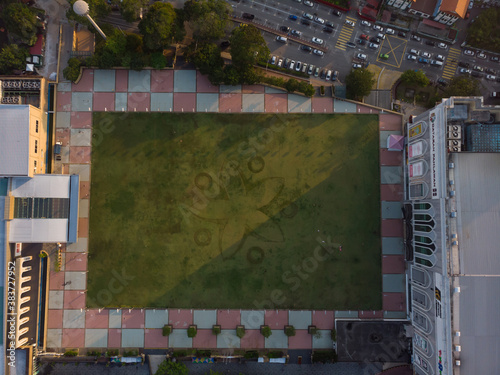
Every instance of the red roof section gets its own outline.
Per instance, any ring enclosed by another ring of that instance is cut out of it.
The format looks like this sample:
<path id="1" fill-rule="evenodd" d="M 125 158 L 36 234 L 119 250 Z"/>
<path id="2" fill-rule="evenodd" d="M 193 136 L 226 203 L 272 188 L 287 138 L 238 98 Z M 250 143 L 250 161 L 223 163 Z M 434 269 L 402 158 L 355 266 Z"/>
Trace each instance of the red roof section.
<path id="1" fill-rule="evenodd" d="M 29 51 L 31 55 L 42 55 L 43 36 L 42 34 L 38 34 L 36 43 L 31 47 Z"/>
<path id="2" fill-rule="evenodd" d="M 374 9 L 367 6 L 365 6 L 361 11 L 361 15 L 362 15 L 372 20 L 376 20 L 377 12 L 378 11 Z"/>
<path id="3" fill-rule="evenodd" d="M 427 25 L 441 30 L 445 29 L 446 25 L 443 24 L 436 21 L 431 20 L 427 19 L 425 19 L 424 18 L 423 23 Z"/>

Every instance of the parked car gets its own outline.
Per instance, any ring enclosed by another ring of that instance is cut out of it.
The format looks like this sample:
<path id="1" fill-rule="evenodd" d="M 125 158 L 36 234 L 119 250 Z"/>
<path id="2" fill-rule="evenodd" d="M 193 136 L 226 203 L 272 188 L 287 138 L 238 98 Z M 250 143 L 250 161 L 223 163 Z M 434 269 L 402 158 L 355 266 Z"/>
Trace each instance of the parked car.
<path id="1" fill-rule="evenodd" d="M 278 67 L 282 67 L 283 65 L 283 60 L 284 59 L 280 58 L 277 64 Z"/>
<path id="2" fill-rule="evenodd" d="M 355 23 L 354 22 L 349 20 L 345 20 L 345 24 L 351 27 L 355 27 Z"/>
<path id="3" fill-rule="evenodd" d="M 321 45 L 324 43 L 323 39 L 317 38 L 318 37 L 313 37 L 311 40 L 313 43 Z"/>
<path id="4" fill-rule="evenodd" d="M 387 33 L 385 34 L 394 35 L 395 33 L 395 31 L 393 29 L 389 28 L 387 28 L 385 32 Z"/>
<path id="5" fill-rule="evenodd" d="M 331 78 L 332 72 L 331 70 L 328 70 L 326 74 L 325 80 L 326 79 L 328 82 Z"/>
<path id="6" fill-rule="evenodd" d="M 361 69 L 362 67 L 362 65 L 357 63 L 353 63 L 352 66 L 353 69 Z"/>
<path id="7" fill-rule="evenodd" d="M 427 52 L 423 52 L 422 55 L 422 57 L 427 58 L 431 58 L 431 54 Z"/>
<path id="8" fill-rule="evenodd" d="M 343 14 L 339 11 L 335 9 L 333 9 L 332 11 L 332 15 L 333 14 L 336 16 L 341 17 L 342 15 Z"/>
<path id="9" fill-rule="evenodd" d="M 440 44 L 439 42 L 437 46 L 442 49 L 447 49 L 448 46 L 444 43 L 441 42 Z"/>
<path id="10" fill-rule="evenodd" d="M 281 25 L 280 30 L 284 32 L 288 32 L 290 31 L 290 27 L 284 26 L 282 26 Z"/>
<path id="11" fill-rule="evenodd" d="M 466 49 L 463 53 L 468 56 L 473 56 L 476 54 L 471 50 Z"/>
<path id="12" fill-rule="evenodd" d="M 295 65 L 295 60 L 292 60 L 289 65 L 288 68 L 288 69 L 293 70 Z"/>
<path id="13" fill-rule="evenodd" d="M 331 80 L 334 81 L 336 81 L 338 77 L 339 73 L 338 71 L 334 71 L 332 74 Z"/>
<path id="14" fill-rule="evenodd" d="M 428 64 L 429 62 L 429 60 L 425 58 L 420 58 L 419 57 L 418 62 L 424 64 Z"/>
<path id="15" fill-rule="evenodd" d="M 369 35 L 363 34 L 361 34 L 360 37 L 362 39 L 368 40 L 370 39 Z"/>
<path id="16" fill-rule="evenodd" d="M 487 57 L 485 53 L 483 52 L 479 52 L 481 53 L 478 53 L 476 57 L 480 59 L 486 59 Z"/>
<path id="17" fill-rule="evenodd" d="M 276 64 L 277 58 L 276 56 L 272 56 L 272 57 L 270 61 L 271 64 L 274 65 Z"/>
<path id="18" fill-rule="evenodd" d="M 289 65 L 292 60 L 290 58 L 286 58 L 285 62 L 284 63 L 284 67 L 287 68 L 288 68 Z"/>
<path id="19" fill-rule="evenodd" d="M 318 77 L 319 76 L 320 68 L 318 67 L 316 67 L 314 73 L 314 77 Z"/>
<path id="20" fill-rule="evenodd" d="M 438 82 L 439 85 L 443 86 L 447 86 L 448 84 L 448 82 L 442 78 L 439 78 L 437 82 Z"/>
<path id="21" fill-rule="evenodd" d="M 325 70 L 325 69 L 321 71 L 320 77 L 321 79 L 325 79 L 327 70 Z"/>
<path id="22" fill-rule="evenodd" d="M 355 43 L 351 42 L 347 42 L 346 45 L 346 47 L 353 48 L 357 47 L 356 46 Z"/>
<path id="23" fill-rule="evenodd" d="M 398 34 L 398 36 L 405 38 L 407 37 L 406 33 L 401 31 L 399 31 Z"/>
<path id="24" fill-rule="evenodd" d="M 370 42 L 374 43 L 379 44 L 381 43 L 381 39 L 376 37 L 372 37 L 370 40 Z"/>
<path id="25" fill-rule="evenodd" d="M 314 16 L 306 12 L 304 13 L 303 13 L 302 17 L 309 20 L 313 20 L 314 17 L 312 17 Z"/>
<path id="26" fill-rule="evenodd" d="M 327 20 L 325 24 L 328 28 L 329 27 L 333 29 L 335 28 L 335 26 L 332 22 L 328 21 Z"/>
<path id="27" fill-rule="evenodd" d="M 412 34 L 411 39 L 419 42 L 421 41 L 421 37 L 417 36 L 419 35 Z"/>
<path id="28" fill-rule="evenodd" d="M 426 40 L 426 45 L 432 46 L 436 46 L 436 42 L 435 42 L 431 40 Z"/>
<path id="29" fill-rule="evenodd" d="M 296 68 L 295 69 L 296 71 L 300 71 L 302 67 L 302 64 L 299 60 L 296 64 Z"/>
<path id="30" fill-rule="evenodd" d="M 310 64 L 307 72 L 308 75 L 312 75 L 314 70 L 314 65 Z"/>
<path id="31" fill-rule="evenodd" d="M 377 49 L 379 48 L 379 44 L 374 43 L 370 43 L 369 46 L 369 48 L 373 49 Z"/>
<path id="32" fill-rule="evenodd" d="M 494 62 L 499 62 L 500 60 L 500 58 L 497 56 L 492 56 L 491 55 L 490 60 Z"/>
<path id="33" fill-rule="evenodd" d="M 324 23 L 325 25 L 325 20 L 321 18 L 316 16 L 315 18 L 314 16 L 314 21 L 318 23 L 323 25 Z"/>
<path id="34" fill-rule="evenodd" d="M 484 68 L 480 66 L 476 65 L 474 65 L 473 68 L 473 70 L 481 72 L 485 71 L 484 70 Z"/>
<path id="35" fill-rule="evenodd" d="M 377 35 L 377 39 L 378 38 L 382 40 L 384 40 L 386 36 L 384 36 L 386 35 L 382 33 L 378 33 Z"/>
<path id="36" fill-rule="evenodd" d="M 484 77 L 484 74 L 480 72 L 476 71 L 473 70 L 471 73 L 472 76 L 477 78 L 481 78 Z"/>
<path id="37" fill-rule="evenodd" d="M 357 43 L 361 45 L 365 45 L 366 43 L 367 42 L 363 39 L 359 39 L 358 38 Z"/>
<path id="38" fill-rule="evenodd" d="M 283 43 L 287 43 L 287 38 L 282 36 L 277 36 L 276 39 L 276 41 Z"/>
<path id="39" fill-rule="evenodd" d="M 367 56 L 365 54 L 359 53 L 356 55 L 356 59 L 357 58 L 361 60 L 366 60 L 367 58 Z"/>
<path id="40" fill-rule="evenodd" d="M 388 54 L 380 54 L 379 57 L 380 58 L 384 60 L 386 60 L 390 57 L 389 56 Z"/>
<path id="41" fill-rule="evenodd" d="M 441 61 L 445 61 L 445 57 L 442 55 L 438 55 L 434 57 L 436 58 L 434 59 Z"/>
<path id="42" fill-rule="evenodd" d="M 299 18 L 295 15 L 289 15 L 289 16 L 288 18 L 293 21 L 295 21 Z"/>
<path id="43" fill-rule="evenodd" d="M 416 61 L 417 59 L 418 58 L 414 55 L 408 54 L 407 57 L 408 60 L 412 61 Z"/>
<path id="44" fill-rule="evenodd" d="M 420 55 L 420 51 L 419 51 L 415 49 L 410 49 L 409 53 L 413 55 L 418 56 Z"/>
<path id="45" fill-rule="evenodd" d="M 485 72 L 489 74 L 496 75 L 496 71 L 490 68 L 486 68 L 485 71 Z"/>
<path id="46" fill-rule="evenodd" d="M 314 6 L 313 2 L 308 0 L 304 0 L 303 4 L 307 6 L 312 7 Z"/>
<path id="47" fill-rule="evenodd" d="M 470 68 L 470 64 L 466 62 L 460 62 L 462 61 L 458 62 L 458 66 L 466 68 Z"/>
<path id="48" fill-rule="evenodd" d="M 252 20 L 256 17 L 252 14 L 248 13 L 243 13 L 242 16 L 243 19 Z"/>
<path id="49" fill-rule="evenodd" d="M 299 37 L 303 34 L 300 31 L 292 29 L 290 33 L 292 35 L 296 37 Z"/>
<path id="50" fill-rule="evenodd" d="M 333 29 L 328 27 L 324 27 L 323 30 L 324 32 L 328 33 L 332 33 L 333 31 Z"/>
<path id="51" fill-rule="evenodd" d="M 301 24 L 308 26 L 310 25 L 310 21 L 306 19 L 301 19 Z"/>
<path id="52" fill-rule="evenodd" d="M 460 74 L 471 74 L 471 70 L 469 69 L 463 68 L 459 68 L 459 70 L 458 70 Z"/>
<path id="53" fill-rule="evenodd" d="M 361 23 L 362 26 L 371 27 L 371 23 L 365 20 L 362 20 Z"/>
<path id="54" fill-rule="evenodd" d="M 375 25 L 374 24 L 373 29 L 376 30 L 380 32 L 383 32 L 384 30 L 381 26 L 377 25 Z"/>
<path id="55" fill-rule="evenodd" d="M 495 81 L 496 80 L 496 76 L 489 74 L 487 76 L 486 74 L 486 79 L 489 80 Z"/>
<path id="56" fill-rule="evenodd" d="M 324 56 L 324 52 L 320 50 L 316 49 L 314 49 L 313 52 L 313 54 L 320 56 Z"/>
<path id="57" fill-rule="evenodd" d="M 310 52 L 312 51 L 312 48 L 311 47 L 306 45 L 302 45 L 301 48 L 303 51 Z"/>

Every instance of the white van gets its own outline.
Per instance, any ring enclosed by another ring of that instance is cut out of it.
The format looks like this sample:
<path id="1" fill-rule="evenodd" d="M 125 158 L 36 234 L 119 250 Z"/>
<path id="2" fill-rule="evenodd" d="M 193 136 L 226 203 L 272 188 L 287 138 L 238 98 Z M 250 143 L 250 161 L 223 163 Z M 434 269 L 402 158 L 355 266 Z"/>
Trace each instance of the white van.
<path id="1" fill-rule="evenodd" d="M 276 37 L 276 41 L 284 43 L 287 43 L 287 39 L 286 37 L 278 36 Z"/>

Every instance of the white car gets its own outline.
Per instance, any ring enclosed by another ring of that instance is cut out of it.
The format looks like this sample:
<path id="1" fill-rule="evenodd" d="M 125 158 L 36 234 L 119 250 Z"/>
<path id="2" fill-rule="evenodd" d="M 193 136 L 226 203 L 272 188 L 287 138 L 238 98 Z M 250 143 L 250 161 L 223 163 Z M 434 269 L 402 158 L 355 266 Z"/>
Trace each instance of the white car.
<path id="1" fill-rule="evenodd" d="M 314 6 L 314 3 L 312 1 L 306 0 L 302 3 L 307 6 L 312 7 Z"/>
<path id="2" fill-rule="evenodd" d="M 421 56 L 425 58 L 431 58 L 431 54 L 427 52 L 423 52 Z"/>
<path id="3" fill-rule="evenodd" d="M 489 74 L 487 76 L 486 74 L 486 79 L 489 80 L 495 81 L 496 80 L 496 76 Z"/>
<path id="4" fill-rule="evenodd" d="M 411 49 L 409 52 L 410 54 L 418 56 L 420 55 L 420 51 L 419 51 L 415 49 Z"/>
<path id="5" fill-rule="evenodd" d="M 326 79 L 328 82 L 331 78 L 332 72 L 331 70 L 328 70 L 326 74 L 325 80 Z"/>
<path id="6" fill-rule="evenodd" d="M 476 54 L 471 50 L 466 49 L 463 53 L 468 56 L 473 56 Z"/>
<path id="7" fill-rule="evenodd" d="M 362 26 L 371 27 L 371 23 L 367 21 L 363 20 L 362 19 L 361 24 Z"/>
<path id="8" fill-rule="evenodd" d="M 280 58 L 277 64 L 278 67 L 282 67 L 283 63 L 283 58 Z"/>
<path id="9" fill-rule="evenodd" d="M 395 33 L 396 32 L 392 29 L 391 28 L 387 28 L 385 32 L 386 32 L 386 34 L 394 35 Z"/>
<path id="10" fill-rule="evenodd" d="M 362 65 L 360 64 L 355 63 L 352 65 L 353 69 L 361 69 L 362 67 Z"/>
<path id="11" fill-rule="evenodd" d="M 448 46 L 444 43 L 438 43 L 438 44 L 437 46 L 442 49 L 447 49 Z"/>
<path id="12" fill-rule="evenodd" d="M 313 41 L 311 42 L 321 45 L 324 43 L 323 39 L 317 38 L 318 37 L 314 37 L 311 40 Z"/>
<path id="13" fill-rule="evenodd" d="M 324 23 L 325 25 L 325 20 L 321 18 L 316 16 L 315 18 L 314 16 L 314 21 L 318 23 L 323 25 Z"/>
<path id="14" fill-rule="evenodd" d="M 379 48 L 379 44 L 374 43 L 370 43 L 369 46 L 369 48 L 373 49 L 377 49 Z"/>
<path id="15" fill-rule="evenodd" d="M 445 61 L 445 57 L 442 55 L 438 55 L 434 57 L 436 58 L 434 59 L 441 61 Z"/>
<path id="16" fill-rule="evenodd" d="M 345 24 L 351 27 L 355 27 L 355 23 L 354 22 L 349 20 L 345 20 Z"/>
<path id="17" fill-rule="evenodd" d="M 459 68 L 459 73 L 462 74 L 471 74 L 471 70 L 469 69 L 463 68 Z"/>
<path id="18" fill-rule="evenodd" d="M 269 62 L 273 65 L 275 65 L 277 60 L 277 57 L 276 56 L 272 56 L 271 62 Z"/>
<path id="19" fill-rule="evenodd" d="M 476 57 L 480 59 L 486 59 L 487 57 L 485 53 L 484 52 L 480 52 Z"/>
<path id="20" fill-rule="evenodd" d="M 365 54 L 359 53 L 355 56 L 359 59 L 362 60 L 366 60 L 367 58 L 367 56 Z"/>
<path id="21" fill-rule="evenodd" d="M 307 72 L 308 75 L 312 75 L 314 70 L 314 65 L 311 64 L 311 66 L 310 64 Z"/>
<path id="22" fill-rule="evenodd" d="M 373 29 L 376 30 L 380 32 L 383 32 L 384 30 L 381 26 L 377 25 L 375 25 L 374 24 Z"/>
<path id="23" fill-rule="evenodd" d="M 386 38 L 385 34 L 381 33 L 379 33 L 377 34 L 377 38 L 380 38 L 378 39 L 384 40 Z"/>
<path id="24" fill-rule="evenodd" d="M 409 54 L 408 53 L 407 58 L 408 60 L 412 61 L 416 61 L 417 59 L 417 57 L 415 55 Z"/>
<path id="25" fill-rule="evenodd" d="M 316 49 L 314 49 L 313 52 L 313 54 L 320 56 L 324 56 L 324 52 L 320 50 Z"/>
<path id="26" fill-rule="evenodd" d="M 313 20 L 314 17 L 312 17 L 314 16 L 308 13 L 303 13 L 302 17 L 310 20 Z"/>

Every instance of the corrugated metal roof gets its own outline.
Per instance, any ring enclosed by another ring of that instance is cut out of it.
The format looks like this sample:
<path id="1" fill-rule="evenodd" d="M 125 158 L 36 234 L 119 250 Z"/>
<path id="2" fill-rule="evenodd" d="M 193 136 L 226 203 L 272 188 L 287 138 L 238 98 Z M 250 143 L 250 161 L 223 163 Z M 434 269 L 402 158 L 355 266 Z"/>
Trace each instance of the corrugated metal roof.
<path id="1" fill-rule="evenodd" d="M 500 190 L 500 153 L 456 153 L 455 158 L 455 168 L 454 173 L 457 204 L 458 239 L 459 245 L 461 274 L 472 275 L 500 275 L 500 257 L 498 251 L 500 240 L 500 200 L 498 194 Z"/>
<path id="2" fill-rule="evenodd" d="M 29 167 L 29 105 L 0 105 L 0 176 L 17 176 L 28 175 Z"/>
<path id="3" fill-rule="evenodd" d="M 22 177 L 12 178 L 12 182 L 11 195 L 15 197 L 30 197 L 53 198 L 70 198 L 70 175 L 36 175 L 32 178 L 24 178 Z"/>
<path id="4" fill-rule="evenodd" d="M 9 240 L 11 242 L 40 243 L 49 243 L 66 242 L 68 233 L 68 219 L 14 219 L 10 221 Z"/>

